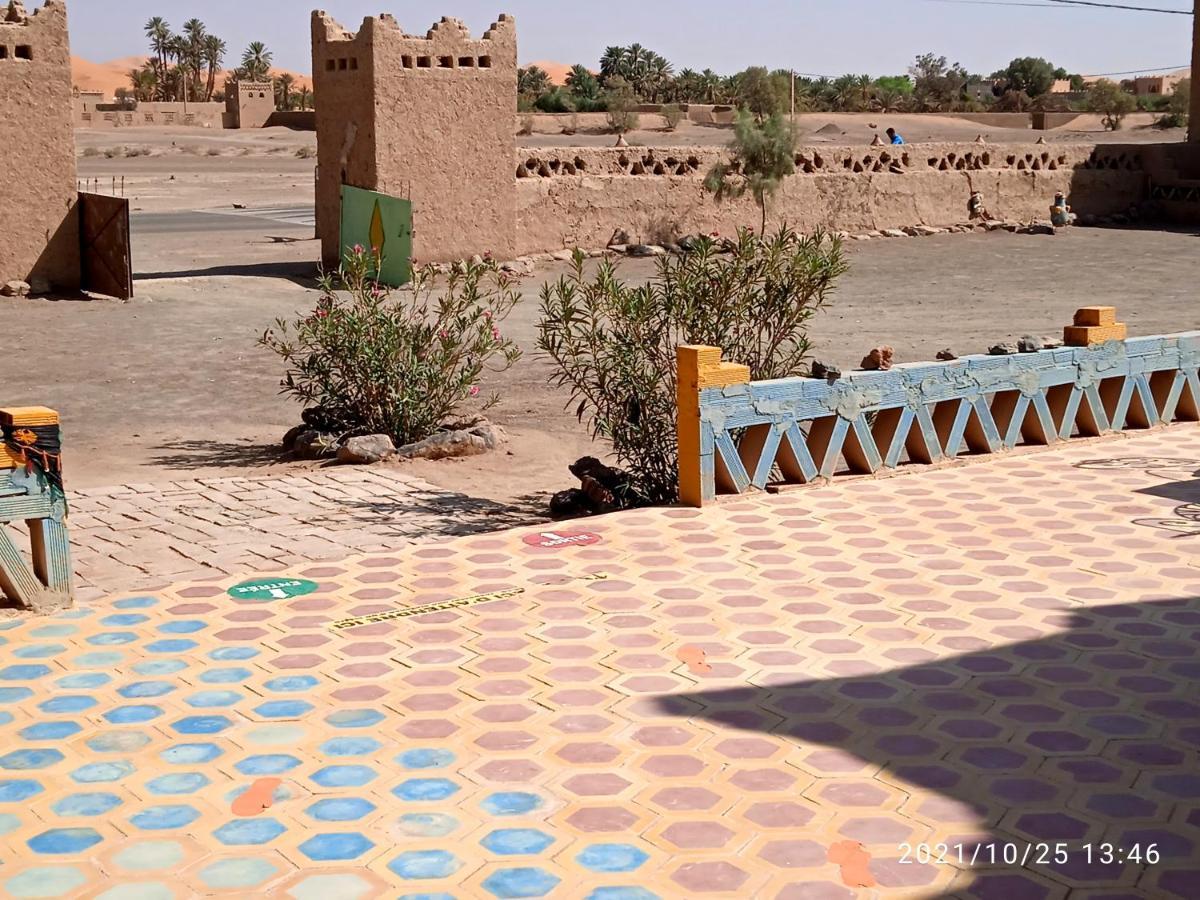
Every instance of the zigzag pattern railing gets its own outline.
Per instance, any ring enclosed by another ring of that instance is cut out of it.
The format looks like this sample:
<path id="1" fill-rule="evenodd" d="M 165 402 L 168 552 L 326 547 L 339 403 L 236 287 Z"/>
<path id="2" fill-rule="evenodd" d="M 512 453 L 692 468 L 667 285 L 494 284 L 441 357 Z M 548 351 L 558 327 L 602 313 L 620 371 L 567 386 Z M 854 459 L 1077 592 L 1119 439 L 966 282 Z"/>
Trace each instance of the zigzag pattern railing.
<path id="1" fill-rule="evenodd" d="M 911 463 L 932 463 L 972 453 L 996 453 L 1024 444 L 1046 444 L 1181 421 L 1200 421 L 1200 330 L 1173 335 L 1137 338 L 1089 347 L 1071 347 L 1007 356 L 972 356 L 950 362 L 899 365 L 886 372 L 856 372 L 836 381 L 801 378 L 751 382 L 746 366 L 720 362 L 720 348 L 688 346 L 678 348 L 680 498 L 697 507 L 723 493 L 739 494 L 775 483 L 811 483 L 844 473 L 869 474 Z"/>

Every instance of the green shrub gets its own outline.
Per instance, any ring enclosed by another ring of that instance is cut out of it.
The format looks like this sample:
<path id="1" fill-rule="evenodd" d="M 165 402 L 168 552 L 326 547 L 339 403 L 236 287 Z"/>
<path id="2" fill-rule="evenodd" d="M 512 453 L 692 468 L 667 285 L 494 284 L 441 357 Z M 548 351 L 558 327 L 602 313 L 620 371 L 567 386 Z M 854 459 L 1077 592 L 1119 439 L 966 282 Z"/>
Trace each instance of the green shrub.
<path id="1" fill-rule="evenodd" d="M 314 311 L 289 323 L 281 319 L 259 341 L 284 360 L 288 367 L 281 384 L 282 392 L 317 410 L 319 418 L 344 436 L 381 433 L 389 435 L 399 445 L 426 438 L 479 392 L 479 380 L 486 368 L 503 372 L 521 356 L 515 344 L 498 330 L 519 298 L 508 277 L 491 261 L 457 264 L 443 287 L 431 266 L 414 271 L 411 297 L 395 295 L 373 278 L 377 258 L 361 247 L 354 247 L 338 274 L 321 276 L 321 294 Z M 494 394 L 484 408 L 499 400 Z"/>
<path id="2" fill-rule="evenodd" d="M 685 117 L 685 111 L 677 104 L 668 104 L 662 107 L 662 114 L 666 122 L 667 131 L 674 132 Z"/>
<path id="3" fill-rule="evenodd" d="M 614 77 L 608 80 L 608 89 L 604 96 L 608 124 L 613 133 L 624 134 L 637 129 L 641 120 L 636 110 L 638 100 L 631 86 L 622 77 Z"/>
<path id="4" fill-rule="evenodd" d="M 548 113 L 566 113 L 574 111 L 574 107 L 570 95 L 565 91 L 558 87 L 538 97 L 534 102 L 534 106 L 537 110 Z"/>
<path id="5" fill-rule="evenodd" d="M 1137 103 L 1135 97 L 1121 88 L 1117 83 L 1101 78 L 1089 88 L 1087 100 L 1089 110 L 1102 115 L 1105 128 L 1112 131 L 1119 130 L 1125 117 L 1136 108 Z"/>
<path id="6" fill-rule="evenodd" d="M 594 437 L 610 441 L 616 458 L 630 470 L 637 501 L 652 503 L 672 502 L 677 496 L 676 397 L 676 346 L 687 342 L 720 346 L 728 359 L 749 365 L 753 378 L 777 378 L 800 374 L 809 350 L 807 321 L 828 302 L 837 280 L 847 269 L 841 242 L 819 233 L 804 237 L 784 227 L 764 240 L 749 230 L 740 230 L 736 239 L 720 245 L 707 237 L 683 257 L 660 257 L 657 272 L 648 282 L 634 285 L 621 280 L 612 262 L 601 262 L 593 275 L 585 277 L 583 255 L 576 252 L 573 272 L 542 288 L 538 346 L 555 364 L 554 384 L 568 387 L 579 419 L 588 423 Z"/>

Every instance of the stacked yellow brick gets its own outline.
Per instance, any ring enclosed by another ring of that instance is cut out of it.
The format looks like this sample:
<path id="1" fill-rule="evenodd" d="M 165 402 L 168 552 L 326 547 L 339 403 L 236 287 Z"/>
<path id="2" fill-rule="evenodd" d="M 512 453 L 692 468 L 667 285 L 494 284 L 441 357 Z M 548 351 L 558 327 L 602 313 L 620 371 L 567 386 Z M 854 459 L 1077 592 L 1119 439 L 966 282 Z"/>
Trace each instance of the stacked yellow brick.
<path id="1" fill-rule="evenodd" d="M 685 505 L 698 507 L 703 505 L 701 458 L 700 390 L 747 383 L 751 380 L 749 366 L 721 361 L 721 348 L 699 345 L 684 345 L 677 348 L 677 423 L 680 501 Z"/>
<path id="2" fill-rule="evenodd" d="M 1076 311 L 1073 325 L 1064 329 L 1064 344 L 1068 346 L 1083 347 L 1115 340 L 1124 341 L 1127 337 L 1127 324 L 1116 322 L 1116 307 L 1094 306 L 1082 308 Z"/>

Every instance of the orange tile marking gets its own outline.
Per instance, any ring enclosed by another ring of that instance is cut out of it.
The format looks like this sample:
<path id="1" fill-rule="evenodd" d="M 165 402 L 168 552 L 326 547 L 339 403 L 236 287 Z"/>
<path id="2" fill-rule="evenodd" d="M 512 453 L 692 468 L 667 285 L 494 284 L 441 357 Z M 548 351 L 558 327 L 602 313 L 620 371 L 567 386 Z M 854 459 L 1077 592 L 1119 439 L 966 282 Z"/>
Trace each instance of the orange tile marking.
<path id="1" fill-rule="evenodd" d="M 693 674 L 706 674 L 711 672 L 713 667 L 706 660 L 706 653 L 702 648 L 695 645 L 685 645 L 678 650 L 676 655 L 678 660 L 688 665 L 689 671 Z"/>
<path id="2" fill-rule="evenodd" d="M 243 817 L 253 817 L 268 809 L 273 803 L 274 790 L 281 784 L 281 778 L 265 777 L 255 780 L 247 790 L 234 799 L 231 809 L 236 816 Z"/>
<path id="3" fill-rule="evenodd" d="M 828 852 L 829 861 L 840 866 L 841 878 L 847 887 L 872 887 L 877 884 L 869 868 L 871 858 L 859 842 L 846 840 L 839 842 L 831 846 Z"/>

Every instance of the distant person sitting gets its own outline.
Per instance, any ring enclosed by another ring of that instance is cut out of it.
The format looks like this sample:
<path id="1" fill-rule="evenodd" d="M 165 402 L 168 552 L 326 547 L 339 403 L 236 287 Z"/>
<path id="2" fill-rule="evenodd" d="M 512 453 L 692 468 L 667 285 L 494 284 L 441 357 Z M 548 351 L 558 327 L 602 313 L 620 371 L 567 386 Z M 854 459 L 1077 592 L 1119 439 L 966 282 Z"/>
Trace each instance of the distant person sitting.
<path id="1" fill-rule="evenodd" d="M 891 144 L 896 145 L 903 145 L 905 142 L 902 136 L 897 133 L 894 128 L 889 128 L 885 130 Z"/>

